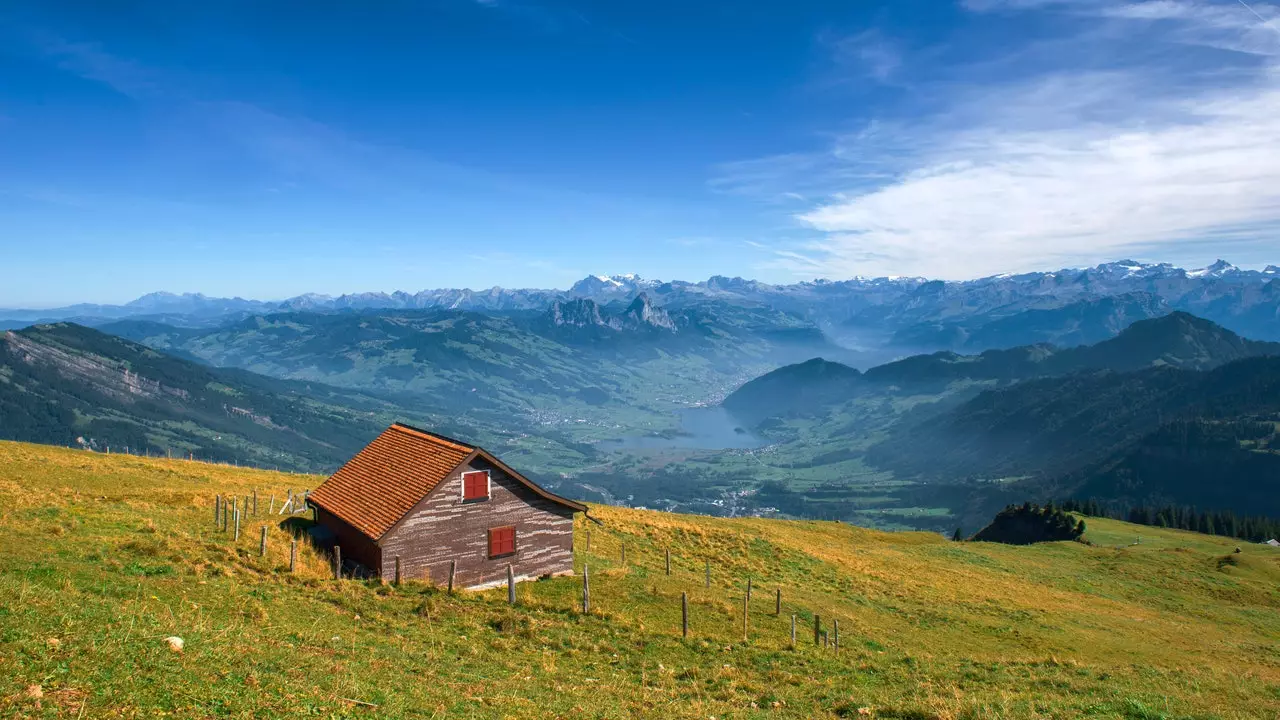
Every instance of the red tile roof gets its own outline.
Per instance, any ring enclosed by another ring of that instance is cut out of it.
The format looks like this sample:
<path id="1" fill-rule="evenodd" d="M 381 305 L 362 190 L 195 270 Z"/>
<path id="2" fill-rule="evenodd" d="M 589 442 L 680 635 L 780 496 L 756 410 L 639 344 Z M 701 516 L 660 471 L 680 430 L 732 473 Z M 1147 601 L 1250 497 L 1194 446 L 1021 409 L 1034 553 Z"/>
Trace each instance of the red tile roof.
<path id="1" fill-rule="evenodd" d="M 437 486 L 473 455 L 481 456 L 544 498 L 577 511 L 586 512 L 586 506 L 553 494 L 524 477 L 483 449 L 396 422 L 383 432 L 308 496 L 310 501 L 323 508 L 375 541 L 382 536 Z"/>
<path id="2" fill-rule="evenodd" d="M 477 449 L 471 446 L 397 423 L 388 428 L 309 495 L 308 499 L 376 541 Z"/>

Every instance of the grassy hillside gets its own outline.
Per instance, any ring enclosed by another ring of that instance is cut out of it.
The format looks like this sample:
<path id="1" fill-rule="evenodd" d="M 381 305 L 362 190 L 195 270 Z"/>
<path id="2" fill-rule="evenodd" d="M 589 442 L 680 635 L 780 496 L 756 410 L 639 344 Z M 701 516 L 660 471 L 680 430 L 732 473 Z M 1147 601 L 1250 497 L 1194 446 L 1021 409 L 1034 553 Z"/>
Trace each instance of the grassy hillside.
<path id="1" fill-rule="evenodd" d="M 1280 714 L 1280 552 L 1206 536 L 1091 519 L 1087 537 L 1096 544 L 1058 543 L 1027 547 L 951 542 L 932 534 L 874 532 L 836 523 L 711 518 L 592 507 L 605 526 L 579 524 L 577 563 L 591 565 L 593 612 L 578 613 L 578 577 L 520 585 L 518 606 L 509 609 L 502 591 L 450 596 L 411 580 L 400 587 L 328 579 L 324 559 L 304 549 L 298 574 L 287 574 L 287 535 L 265 516 L 251 517 L 238 544 L 213 527 L 215 493 L 275 495 L 318 484 L 319 478 L 0 442 L 0 717 L 490 717 L 1263 718 Z M 812 645 L 813 614 L 840 622 L 840 650 Z M 748 640 L 742 640 L 742 595 L 747 576 L 755 581 Z M 690 594 L 691 639 L 679 638 L 680 592 Z M 258 558 L 258 527 L 272 523 L 268 555 Z M 799 647 L 788 649 L 789 615 L 798 615 Z M 782 617 L 771 615 L 777 587 L 784 589 Z M 185 639 L 180 655 L 165 645 L 170 634 Z M 703 588 L 703 559 L 711 560 L 712 587 Z M 673 575 L 664 575 L 662 552 L 673 552 Z M 625 541 L 628 564 L 618 561 Z"/>

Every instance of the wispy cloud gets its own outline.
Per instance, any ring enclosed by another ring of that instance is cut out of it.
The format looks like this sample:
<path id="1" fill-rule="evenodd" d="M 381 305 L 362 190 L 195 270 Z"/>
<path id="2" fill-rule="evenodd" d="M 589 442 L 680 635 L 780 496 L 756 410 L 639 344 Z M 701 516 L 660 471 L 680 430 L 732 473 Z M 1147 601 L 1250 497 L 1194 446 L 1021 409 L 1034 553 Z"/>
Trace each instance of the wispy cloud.
<path id="1" fill-rule="evenodd" d="M 137 98 L 149 95 L 156 91 L 156 83 L 153 73 L 143 65 L 132 60 L 119 57 L 106 51 L 99 45 L 92 43 L 69 42 L 59 38 L 44 38 L 37 41 L 42 52 L 54 60 L 61 68 L 85 78 L 105 84 L 123 95 Z"/>
<path id="2" fill-rule="evenodd" d="M 584 210 L 623 212 L 662 210 L 649 201 L 555 186 L 519 175 L 440 160 L 428 152 L 381 139 L 370 139 L 336 124 L 246 101 L 219 97 L 203 89 L 200 79 L 117 55 L 102 45 L 41 35 L 31 37 L 31 50 L 62 69 L 148 104 L 186 143 L 218 147 L 227 156 L 236 156 L 235 170 L 265 196 L 292 194 L 312 197 L 316 191 L 333 191 L 374 203 L 407 204 L 415 211 L 429 201 L 470 193 L 472 197 L 489 196 L 511 204 L 523 203 L 523 207 L 571 203 Z M 54 198 L 55 189 L 40 189 L 46 198 Z M 149 198 L 135 198 L 130 202 L 143 203 Z"/>
<path id="3" fill-rule="evenodd" d="M 1201 69 L 1169 60 L 1178 51 L 1144 47 L 1143 61 L 1102 69 L 1081 62 L 1078 68 L 1055 68 L 1029 80 L 955 87 L 946 109 L 924 118 L 876 123 L 861 132 L 839 136 L 824 152 L 751 161 L 724 167 L 719 188 L 755 192 L 774 202 L 790 189 L 812 200 L 793 215 L 814 237 L 780 246 L 775 263 L 794 272 L 838 276 L 857 274 L 915 274 L 942 277 L 963 277 L 1062 263 L 1088 262 L 1141 250 L 1174 257 L 1182 244 L 1195 243 L 1197 253 L 1229 250 L 1261 252 L 1280 230 L 1280 35 L 1238 3 L 1159 0 L 1118 5 L 1087 0 L 970 0 L 965 6 L 979 12 L 1064 12 L 1107 26 L 1106 41 L 1190 45 L 1208 52 L 1227 50 L 1240 60 L 1196 54 Z M 1077 39 L 1082 58 L 1101 41 L 1091 35 Z M 1264 19 L 1280 16 L 1276 7 L 1254 3 L 1253 7 Z"/>
<path id="4" fill-rule="evenodd" d="M 897 44 L 878 29 L 872 28 L 855 34 L 838 36 L 827 34 L 821 38 L 822 44 L 829 49 L 836 72 L 847 77 L 850 74 L 868 77 L 880 83 L 888 83 L 893 80 L 902 63 L 902 54 Z"/>

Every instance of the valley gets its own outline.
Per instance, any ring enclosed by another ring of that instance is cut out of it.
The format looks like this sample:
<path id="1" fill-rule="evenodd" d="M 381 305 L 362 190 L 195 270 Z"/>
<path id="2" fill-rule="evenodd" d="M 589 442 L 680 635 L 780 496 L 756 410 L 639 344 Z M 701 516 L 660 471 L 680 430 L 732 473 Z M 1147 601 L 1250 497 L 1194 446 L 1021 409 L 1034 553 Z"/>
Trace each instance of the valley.
<path id="1" fill-rule="evenodd" d="M 1277 354 L 1278 343 L 1247 338 L 1184 307 L 1240 325 L 1247 314 L 1262 338 L 1280 337 L 1280 323 L 1257 325 L 1276 283 L 1273 272 L 1241 271 L 1223 263 L 1199 272 L 1121 262 L 1086 269 L 948 283 L 889 278 L 776 286 L 719 277 L 700 283 L 664 283 L 627 276 L 587 279 L 567 291 L 393 294 L 252 304 L 165 294 L 103 313 L 95 331 L 68 324 L 10 335 L 33 347 L 58 347 L 72 333 L 107 365 L 165 384 L 138 355 L 156 351 L 203 383 L 256 401 L 210 405 L 228 417 L 195 416 L 176 398 L 157 416 L 144 396 L 114 410 L 80 412 L 50 389 L 49 377 L 82 378 L 60 355 L 27 351 L 11 355 L 0 380 L 41 367 L 47 381 L 0 384 L 0 396 L 17 405 L 49 402 L 72 413 L 10 423 L 9 438 L 202 456 L 267 467 L 328 471 L 379 427 L 398 419 L 471 440 L 512 459 L 545 486 L 591 501 L 705 514 L 839 519 L 870 527 L 950 532 L 973 527 L 1009 501 L 1062 499 L 1084 491 L 1112 501 L 1117 512 L 1142 503 L 1212 503 L 1207 509 L 1236 509 L 1247 495 L 1195 493 L 1186 482 L 1171 494 L 1148 482 L 1136 493 L 1134 474 L 1160 472 L 1156 457 L 1209 451 L 1200 447 L 1156 452 L 1169 421 L 1264 422 L 1275 414 L 1272 364 L 1255 365 L 1255 401 L 1209 410 L 1203 374 L 1226 364 Z M 1219 462 L 1237 473 L 1261 472 L 1271 488 L 1275 445 L 1265 432 L 1240 457 Z M 294 438 L 302 411 L 344 426 L 340 438 L 312 446 Z M 922 323 L 964 324 L 964 341 L 923 340 Z M 139 344 L 126 349 L 105 340 L 113 335 Z M 69 396 L 101 395 L 89 386 Z"/>

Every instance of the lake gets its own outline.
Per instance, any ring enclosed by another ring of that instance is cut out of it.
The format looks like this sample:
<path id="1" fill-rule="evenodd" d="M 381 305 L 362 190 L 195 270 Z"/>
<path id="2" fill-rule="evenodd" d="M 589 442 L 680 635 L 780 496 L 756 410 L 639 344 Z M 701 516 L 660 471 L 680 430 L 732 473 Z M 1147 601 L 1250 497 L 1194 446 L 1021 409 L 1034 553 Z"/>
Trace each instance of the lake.
<path id="1" fill-rule="evenodd" d="M 677 412 L 682 429 L 671 437 L 657 436 L 635 436 L 603 441 L 599 445 L 607 448 L 652 450 L 673 449 L 744 449 L 760 447 L 766 443 L 763 439 L 744 429 L 741 424 L 722 407 L 686 408 Z"/>

